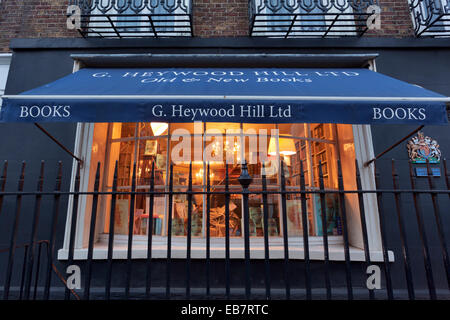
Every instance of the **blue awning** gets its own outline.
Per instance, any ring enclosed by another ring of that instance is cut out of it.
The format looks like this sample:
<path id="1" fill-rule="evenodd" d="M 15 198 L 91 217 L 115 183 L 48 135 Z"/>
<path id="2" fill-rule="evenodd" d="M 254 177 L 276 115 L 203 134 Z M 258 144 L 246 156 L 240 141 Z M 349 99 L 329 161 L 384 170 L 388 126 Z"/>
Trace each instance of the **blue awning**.
<path id="1" fill-rule="evenodd" d="M 86 68 L 48 84 L 15 96 L 9 95 L 3 97 L 3 104 L 0 114 L 0 122 L 145 122 L 149 121 L 168 122 L 191 122 L 196 121 L 217 122 L 270 123 L 320 123 L 379 124 L 447 124 L 446 104 L 449 98 L 415 85 L 409 84 L 366 69 L 310 69 L 274 68 L 258 69 L 166 68 L 131 69 L 115 68 Z"/>

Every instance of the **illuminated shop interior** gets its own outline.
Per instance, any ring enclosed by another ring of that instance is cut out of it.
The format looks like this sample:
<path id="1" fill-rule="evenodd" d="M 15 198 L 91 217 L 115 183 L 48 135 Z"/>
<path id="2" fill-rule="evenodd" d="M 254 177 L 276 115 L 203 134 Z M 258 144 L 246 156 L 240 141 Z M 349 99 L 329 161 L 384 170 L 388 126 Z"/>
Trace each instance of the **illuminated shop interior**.
<path id="1" fill-rule="evenodd" d="M 99 161 L 107 164 L 102 170 L 101 190 L 112 191 L 115 163 L 118 163 L 117 184 L 119 192 L 131 192 L 133 167 L 136 162 L 136 188 L 138 192 L 149 191 L 152 165 L 154 165 L 155 191 L 169 191 L 169 166 L 173 163 L 173 190 L 179 192 L 187 191 L 189 179 L 189 169 L 192 162 L 192 183 L 194 191 L 207 191 L 209 162 L 209 176 L 210 190 L 219 193 L 210 196 L 210 237 L 225 237 L 225 195 L 219 191 L 225 191 L 226 177 L 226 163 L 228 159 L 229 190 L 239 192 L 243 190 L 239 182 L 242 158 L 247 161 L 249 173 L 253 178 L 250 191 L 262 190 L 262 174 L 264 165 L 268 190 L 280 190 L 281 172 L 279 162 L 283 160 L 287 191 L 300 190 L 300 162 L 303 167 L 306 190 L 319 190 L 319 160 L 322 166 L 324 188 L 328 190 L 338 190 L 337 159 L 341 160 L 345 188 L 354 188 L 355 154 L 352 125 L 319 123 L 276 124 L 204 123 L 97 123 L 94 130 L 91 157 L 91 168 Z M 172 214 L 172 236 L 185 236 L 187 232 L 188 203 L 186 194 L 173 194 L 172 212 L 168 212 L 168 194 L 154 195 L 153 218 L 153 234 L 158 237 L 167 235 L 168 214 Z M 302 227 L 300 194 L 288 194 L 286 204 L 288 231 L 289 236 L 302 236 L 304 231 Z M 192 206 L 192 235 L 197 238 L 206 236 L 206 194 L 194 194 Z M 135 198 L 134 235 L 148 235 L 150 197 L 139 193 Z M 322 236 L 320 195 L 316 194 L 307 194 L 308 236 Z M 269 236 L 281 236 L 283 231 L 281 196 L 277 194 L 268 194 Z M 250 236 L 263 237 L 263 201 L 261 195 L 250 194 L 249 206 Z M 326 194 L 327 235 L 341 236 L 342 232 L 337 194 Z M 127 235 L 131 195 L 123 194 L 116 199 L 114 234 Z M 241 237 L 243 232 L 242 195 L 232 194 L 230 198 L 230 237 Z M 103 232 L 108 234 L 111 196 L 102 198 L 99 215 Z M 182 141 L 191 145 L 190 152 L 179 151 Z M 206 159 L 203 153 L 205 149 L 212 158 Z M 171 159 L 174 155 L 179 155 L 182 161 Z M 90 176 L 90 190 L 94 178 Z"/>

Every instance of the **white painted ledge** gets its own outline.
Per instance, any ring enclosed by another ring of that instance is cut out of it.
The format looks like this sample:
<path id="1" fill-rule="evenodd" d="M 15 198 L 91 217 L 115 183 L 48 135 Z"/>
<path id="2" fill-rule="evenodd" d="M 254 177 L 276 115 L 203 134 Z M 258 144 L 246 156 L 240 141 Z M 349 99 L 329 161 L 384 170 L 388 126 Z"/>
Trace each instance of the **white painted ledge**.
<path id="1" fill-rule="evenodd" d="M 340 237 L 330 237 L 329 242 L 329 259 L 332 261 L 345 261 L 344 246 Z M 153 238 L 152 251 L 152 259 L 167 259 L 167 238 L 156 236 Z M 186 259 L 186 237 L 172 237 L 171 256 L 174 259 Z M 301 238 L 289 238 L 289 260 L 300 260 L 304 259 L 304 253 L 303 242 Z M 269 240 L 269 253 L 270 259 L 284 259 L 284 252 L 283 239 L 279 237 L 271 237 Z M 191 248 L 191 259 L 206 259 L 206 240 L 203 238 L 193 238 Z M 225 242 L 224 238 L 211 238 L 211 246 L 210 255 L 211 259 L 225 259 Z M 244 239 L 240 238 L 230 238 L 230 259 L 244 259 Z M 262 238 L 250 238 L 250 259 L 264 259 L 264 242 Z M 93 260 L 106 260 L 108 252 L 108 245 L 106 237 L 100 237 L 99 241 L 94 245 L 93 256 Z M 147 246 L 145 241 L 136 237 L 132 247 L 132 259 L 147 259 Z M 324 260 L 324 246 L 313 239 L 312 240 L 309 248 L 310 260 Z M 115 240 L 113 254 L 113 259 L 127 259 L 127 242 L 123 239 Z M 365 261 L 365 257 L 364 250 L 350 246 L 350 261 Z M 87 260 L 87 248 L 79 248 L 74 250 L 74 260 Z M 383 262 L 383 256 L 382 251 L 370 251 L 370 257 L 372 262 Z M 58 251 L 58 260 L 68 260 L 68 248 L 63 248 Z M 392 251 L 389 251 L 389 258 L 390 262 L 394 262 L 394 255 Z"/>

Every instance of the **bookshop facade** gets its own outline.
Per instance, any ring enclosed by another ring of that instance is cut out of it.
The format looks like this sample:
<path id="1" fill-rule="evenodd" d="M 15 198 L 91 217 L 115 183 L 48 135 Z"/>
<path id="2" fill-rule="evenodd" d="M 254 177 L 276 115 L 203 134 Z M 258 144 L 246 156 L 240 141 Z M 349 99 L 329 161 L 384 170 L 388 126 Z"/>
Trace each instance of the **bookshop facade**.
<path id="1" fill-rule="evenodd" d="M 166 48 L 140 47 L 144 42 L 132 40 L 112 48 L 104 42 L 79 39 L 70 42 L 59 39 L 56 43 L 19 40 L 11 42 L 14 53 L 2 108 L 1 130 L 12 138 L 1 151 L 4 158 L 54 161 L 63 160 L 62 178 L 70 192 L 79 184 L 79 191 L 89 193 L 97 186 L 101 194 L 96 201 L 91 195 L 80 195 L 74 220 L 74 197 L 64 200 L 65 219 L 58 221 L 56 251 L 57 265 L 88 261 L 92 243 L 91 259 L 97 263 L 93 270 L 93 281 L 102 282 L 102 264 L 110 258 L 118 262 L 115 268 L 127 270 L 122 261 L 132 259 L 138 285 L 145 282 L 145 266 L 149 256 L 148 239 L 152 238 L 151 258 L 155 270 L 164 271 L 170 237 L 174 272 L 184 270 L 185 258 L 193 259 L 196 270 L 204 270 L 206 258 L 216 259 L 212 269 L 222 274 L 222 262 L 230 257 L 237 273 L 230 281 L 238 288 L 244 276 L 245 238 L 250 236 L 249 248 L 254 270 L 263 270 L 265 233 L 274 245 L 270 250 L 275 283 L 283 284 L 283 239 L 290 238 L 289 258 L 300 267 L 305 258 L 304 239 L 308 237 L 310 257 L 321 269 L 324 258 L 324 235 L 330 248 L 328 259 L 337 264 L 332 267 L 338 273 L 340 263 L 348 258 L 361 281 L 366 275 L 359 270 L 365 259 L 365 246 L 361 223 L 360 200 L 364 203 L 370 257 L 375 264 L 384 260 L 377 196 L 373 191 L 360 199 L 355 192 L 340 198 L 339 189 L 357 190 L 357 170 L 363 190 L 377 190 L 373 160 L 376 155 L 421 125 L 439 142 L 442 150 L 449 146 L 446 104 L 450 93 L 437 74 L 438 64 L 450 67 L 444 58 L 450 49 L 439 49 L 436 65 L 431 60 L 418 71 L 411 73 L 406 63 L 395 69 L 402 54 L 385 48 L 363 48 L 317 50 L 313 53 L 300 47 L 294 49 L 270 47 L 262 43 L 256 49 L 244 39 L 234 39 L 237 47 L 224 53 L 220 44 L 214 39 L 192 50 L 193 40 L 173 41 Z M 33 123 L 38 123 L 73 152 L 69 155 L 37 130 Z M 243 198 L 241 176 L 244 162 L 252 179 L 247 200 Z M 401 257 L 401 243 L 396 239 L 387 251 L 389 262 Z M 429 53 L 398 47 L 420 62 Z M 42 235 L 50 232 L 51 216 L 41 215 Z M 436 82 L 420 75 L 426 67 L 436 71 Z M 407 152 L 399 147 L 392 152 L 393 157 L 406 160 Z M 34 136 L 36 142 L 17 148 L 17 142 Z M 173 275 L 173 286 L 183 286 L 184 277 Z M 163 287 L 167 284 L 153 273 L 154 286 Z M 202 286 L 202 281 L 192 268 L 192 282 Z M 114 234 L 114 251 L 109 251 L 111 228 Z M 226 279 L 220 274 L 214 281 L 219 288 Z M 380 160 L 378 168 L 389 172 L 390 166 Z M 346 209 L 345 231 L 342 219 L 342 198 Z M 37 175 L 39 167 L 30 163 L 30 171 Z M 229 236 L 232 250 L 227 253 L 226 240 Z M 57 170 L 48 168 L 47 174 L 56 176 Z M 206 238 L 210 243 L 210 256 L 206 252 Z M 390 185 L 391 181 L 381 178 L 381 184 Z M 302 218 L 303 208 L 307 212 L 306 223 Z M 302 193 L 309 192 L 302 205 Z M 186 252 L 186 240 L 193 249 Z M 400 267 L 393 267 L 394 272 L 401 273 Z M 130 254 L 130 230 L 133 236 Z M 292 280 L 304 281 L 292 274 Z M 96 222 L 92 230 L 93 211 Z M 350 245 L 348 257 L 344 249 Z M 405 164 L 399 171 L 408 171 Z M 19 168 L 19 162 L 9 165 Z"/>
<path id="2" fill-rule="evenodd" d="M 360 161 L 364 186 L 374 186 L 374 177 L 370 167 L 364 164 L 373 157 L 372 142 L 364 135 L 356 137 L 359 142 L 355 145 L 356 126 L 367 131 L 367 124 L 446 124 L 446 103 L 450 98 L 362 68 L 189 68 L 83 68 L 64 78 L 16 96 L 4 95 L 3 121 L 22 122 L 92 122 L 78 125 L 75 153 L 89 162 L 81 171 L 81 184 L 86 192 L 94 188 L 97 163 L 103 163 L 99 190 L 111 193 L 116 173 L 119 196 L 113 209 L 109 196 L 101 199 L 97 219 L 106 243 L 110 228 L 114 228 L 116 236 L 127 235 L 133 226 L 133 233 L 147 239 L 151 224 L 155 236 L 166 237 L 169 230 L 176 236 L 206 237 L 207 230 L 211 237 L 225 237 L 225 209 L 229 211 L 228 235 L 242 238 L 244 228 L 242 194 L 232 194 L 226 201 L 224 188 L 240 190 L 241 164 L 246 163 L 253 181 L 249 192 L 260 189 L 263 175 L 269 191 L 276 191 L 283 187 L 288 191 L 313 190 L 338 190 L 338 161 L 342 164 L 345 189 L 356 190 L 355 161 Z M 269 235 L 281 237 L 285 231 L 289 237 L 300 237 L 305 232 L 320 244 L 325 231 L 331 244 L 342 243 L 342 227 L 340 219 L 338 194 L 328 193 L 323 207 L 320 194 L 312 194 L 307 198 L 308 231 L 302 229 L 300 196 L 290 193 L 282 210 L 281 194 L 269 194 L 267 201 Z M 255 194 L 249 198 L 249 236 L 263 236 L 263 196 Z M 86 225 L 78 224 L 79 243 L 75 244 L 81 258 L 91 215 L 92 201 L 87 197 L 83 199 L 77 216 Z M 362 239 L 359 235 L 357 200 L 354 195 L 346 194 L 350 223 L 350 244 L 362 248 Z M 368 195 L 365 199 L 368 208 L 372 245 L 380 260 L 381 244 L 377 231 L 375 198 Z M 150 58 L 144 55 L 123 58 L 113 55 L 107 55 L 126 65 L 135 59 Z M 148 196 L 151 175 L 155 190 L 163 192 L 152 199 L 153 210 Z M 91 57 L 81 55 L 75 61 L 75 70 Z M 359 55 L 368 68 L 373 64 L 373 57 Z M 188 184 L 198 193 L 188 202 Z M 206 207 L 207 188 L 215 190 Z M 173 191 L 186 194 L 175 194 L 169 203 L 169 184 Z M 299 59 L 314 59 L 316 56 L 287 56 Z M 109 214 L 114 214 L 114 227 L 109 224 Z M 283 210 L 287 217 L 285 229 L 281 217 Z M 349 55 L 335 55 L 335 59 L 349 59 Z M 173 165 L 171 175 L 173 180 L 169 183 L 169 165 Z M 69 237 L 71 226 L 66 226 L 66 241 Z M 324 210 L 326 228 L 322 228 Z M 131 195 L 136 190 L 145 194 Z M 303 173 L 304 186 L 299 185 Z M 68 250 L 61 250 L 61 258 Z M 135 119 L 140 122 L 122 122 Z M 172 220 L 168 229 L 169 214 Z"/>

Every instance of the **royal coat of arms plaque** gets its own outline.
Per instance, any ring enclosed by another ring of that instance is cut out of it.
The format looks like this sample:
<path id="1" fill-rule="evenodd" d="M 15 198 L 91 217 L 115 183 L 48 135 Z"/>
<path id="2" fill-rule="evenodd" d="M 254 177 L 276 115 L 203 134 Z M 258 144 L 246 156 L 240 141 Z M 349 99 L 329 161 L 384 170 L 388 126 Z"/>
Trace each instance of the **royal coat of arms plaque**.
<path id="1" fill-rule="evenodd" d="M 407 146 L 409 157 L 412 162 L 417 164 L 422 163 L 426 163 L 427 159 L 431 163 L 440 163 L 441 153 L 437 141 L 428 136 L 424 136 L 424 134 L 419 131 L 417 135 L 410 140 L 408 142 Z"/>

